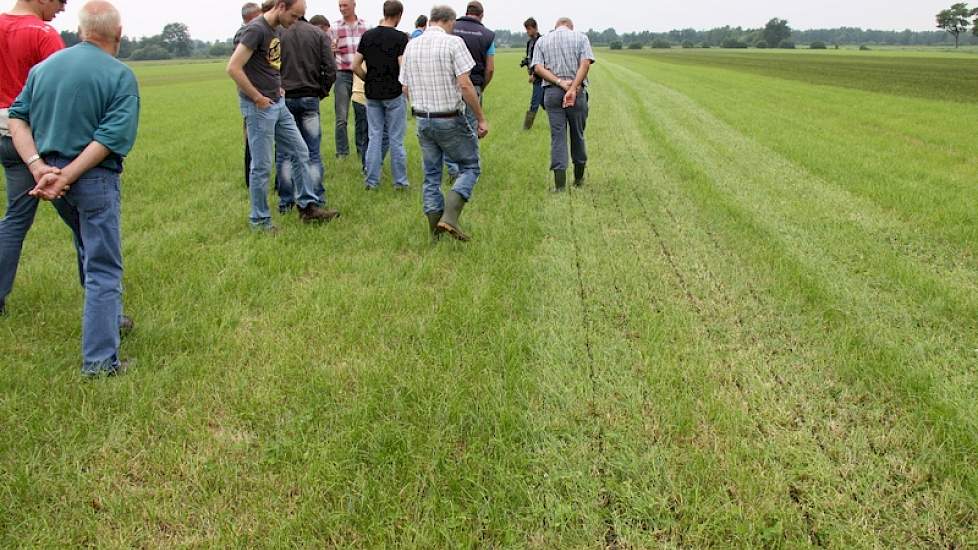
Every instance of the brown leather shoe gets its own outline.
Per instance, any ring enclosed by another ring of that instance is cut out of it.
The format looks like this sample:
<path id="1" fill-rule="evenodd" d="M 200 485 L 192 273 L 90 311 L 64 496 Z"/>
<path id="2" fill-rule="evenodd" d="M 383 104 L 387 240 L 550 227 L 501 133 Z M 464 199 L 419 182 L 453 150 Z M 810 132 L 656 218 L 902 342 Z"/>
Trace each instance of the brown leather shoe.
<path id="1" fill-rule="evenodd" d="M 331 209 L 327 210 L 313 204 L 311 204 L 306 207 L 299 209 L 299 216 L 302 221 L 306 223 L 323 223 L 328 222 L 340 216 L 340 214 L 337 210 Z"/>

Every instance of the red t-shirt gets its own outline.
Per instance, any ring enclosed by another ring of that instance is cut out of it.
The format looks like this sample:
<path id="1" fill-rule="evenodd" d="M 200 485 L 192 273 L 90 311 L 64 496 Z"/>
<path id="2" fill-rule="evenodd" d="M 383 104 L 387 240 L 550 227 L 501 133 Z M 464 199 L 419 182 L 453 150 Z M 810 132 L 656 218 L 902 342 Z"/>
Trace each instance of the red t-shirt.
<path id="1" fill-rule="evenodd" d="M 58 31 L 34 15 L 18 15 L 0 14 L 0 108 L 9 108 L 25 84 L 29 70 L 52 54 L 64 48 L 64 44 Z"/>

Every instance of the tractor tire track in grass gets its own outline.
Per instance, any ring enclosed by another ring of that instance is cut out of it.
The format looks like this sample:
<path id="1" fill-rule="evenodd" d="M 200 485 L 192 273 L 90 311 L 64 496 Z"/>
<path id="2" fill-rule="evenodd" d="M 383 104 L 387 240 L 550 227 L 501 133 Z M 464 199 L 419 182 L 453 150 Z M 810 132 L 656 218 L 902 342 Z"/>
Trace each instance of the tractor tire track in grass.
<path id="1" fill-rule="evenodd" d="M 596 460 L 595 469 L 601 481 L 598 501 L 602 509 L 602 519 L 605 526 L 604 541 L 606 548 L 617 550 L 619 546 L 619 537 L 610 510 L 614 505 L 615 499 L 604 480 L 607 473 L 607 460 L 605 444 L 605 429 L 601 413 L 598 408 L 597 397 L 600 391 L 595 370 L 595 360 L 592 341 L 593 331 L 590 308 L 590 295 L 584 280 L 577 215 L 575 201 L 570 200 L 570 220 L 571 238 L 573 242 L 575 271 L 577 276 L 577 284 L 580 301 L 582 330 L 584 335 L 585 356 L 592 401 L 588 406 L 594 427 L 594 443 Z"/>

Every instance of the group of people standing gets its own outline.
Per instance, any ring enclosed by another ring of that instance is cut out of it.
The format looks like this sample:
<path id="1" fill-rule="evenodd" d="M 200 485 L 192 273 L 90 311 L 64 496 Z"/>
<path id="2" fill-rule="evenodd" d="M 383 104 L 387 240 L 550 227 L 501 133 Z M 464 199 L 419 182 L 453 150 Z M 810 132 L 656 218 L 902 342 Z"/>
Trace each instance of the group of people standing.
<path id="1" fill-rule="evenodd" d="M 307 222 L 327 222 L 340 215 L 336 210 L 326 210 L 318 103 L 334 90 L 336 158 L 349 157 L 348 123 L 351 98 L 355 111 L 356 145 L 363 167 L 365 190 L 378 189 L 383 159 L 390 153 L 393 189 L 408 189 L 407 158 L 404 143 L 408 103 L 417 122 L 424 174 L 423 207 L 434 240 L 446 233 L 461 241 L 469 241 L 458 220 L 481 174 L 479 142 L 489 131 L 481 100 L 495 73 L 495 33 L 483 26 L 484 6 L 477 0 L 470 1 L 462 18 L 447 6 L 435 6 L 429 16 L 420 15 L 410 36 L 398 30 L 404 6 L 396 0 L 383 3 L 383 20 L 373 29 L 357 16 L 355 0 L 338 0 L 342 17 L 332 25 L 320 14 L 305 22 L 306 0 L 269 0 L 262 6 L 247 3 L 242 10 L 245 22 L 235 39 L 236 47 L 227 71 L 237 84 L 251 157 L 245 164 L 251 191 L 251 225 L 255 230 L 276 231 L 266 203 L 274 148 L 276 159 L 280 214 L 298 205 L 300 218 Z M 574 168 L 574 184 L 583 184 L 587 156 L 584 135 L 588 110 L 587 71 L 595 59 L 586 35 L 573 31 L 573 22 L 563 17 L 542 41 L 535 19 L 524 23 L 530 40 L 523 65 L 529 69 L 533 92 L 523 128 L 530 129 L 540 105 L 546 107 L 551 124 L 552 160 L 556 192 L 566 189 L 568 135 Z M 446 195 L 440 190 L 444 166 L 453 187 Z M 362 83 L 365 106 L 357 106 L 358 85 Z M 318 43 L 312 38 L 318 26 Z M 298 36 L 310 36 L 305 43 Z"/>
<path id="2" fill-rule="evenodd" d="M 480 102 L 494 75 L 494 34 L 482 25 L 483 6 L 477 1 L 470 1 L 462 18 L 448 6 L 435 6 L 428 17 L 419 18 L 412 38 L 397 30 L 404 8 L 398 0 L 384 2 L 382 23 L 371 30 L 355 13 L 355 0 L 338 0 L 342 18 L 332 25 L 321 15 L 305 21 L 305 0 L 266 0 L 265 5 L 247 4 L 242 13 L 247 22 L 235 36 L 236 47 L 226 69 L 238 88 L 247 139 L 247 177 L 251 198 L 250 223 L 257 230 L 274 231 L 266 198 L 274 163 L 282 212 L 297 207 L 303 222 L 329 222 L 340 214 L 326 207 L 319 104 L 333 90 L 336 114 L 336 156 L 349 156 L 347 122 L 351 100 L 357 105 L 358 81 L 363 82 L 363 131 L 356 141 L 364 166 L 365 189 L 379 186 L 381 161 L 390 152 L 394 188 L 408 188 L 404 138 L 408 103 L 416 120 L 424 174 L 423 206 L 433 241 L 446 234 L 460 241 L 470 240 L 458 222 L 481 174 L 479 142 L 490 130 Z M 121 179 L 125 158 L 135 144 L 140 110 L 139 90 L 132 70 L 116 59 L 123 34 L 120 13 L 105 0 L 89 0 L 79 11 L 81 43 L 66 50 L 58 32 L 48 24 L 64 9 L 64 0 L 17 0 L 12 11 L 0 15 L 0 155 L 6 179 L 7 209 L 0 221 L 0 316 L 5 316 L 24 241 L 41 200 L 50 201 L 73 234 L 80 280 L 85 293 L 82 327 L 82 374 L 87 377 L 124 373 L 129 363 L 119 358 L 120 338 L 134 327 L 122 310 Z M 587 117 L 587 71 L 594 58 L 585 35 L 574 32 L 571 20 L 560 19 L 555 30 L 544 37 L 531 33 L 527 63 L 535 90 L 530 111 L 545 106 L 551 124 L 552 162 L 558 192 L 564 188 L 569 133 L 576 184 L 582 184 L 587 157 L 583 133 Z M 442 193 L 443 170 L 447 169 L 452 189 Z"/>

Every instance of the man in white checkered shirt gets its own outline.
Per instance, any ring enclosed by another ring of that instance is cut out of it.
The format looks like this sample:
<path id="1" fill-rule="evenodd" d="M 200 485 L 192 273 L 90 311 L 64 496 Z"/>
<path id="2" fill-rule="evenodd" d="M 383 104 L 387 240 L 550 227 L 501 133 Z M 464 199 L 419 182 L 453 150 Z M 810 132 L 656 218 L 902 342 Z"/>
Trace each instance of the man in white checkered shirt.
<path id="1" fill-rule="evenodd" d="M 431 11 L 428 28 L 425 33 L 409 42 L 404 54 L 400 75 L 400 81 L 409 97 L 417 123 L 418 138 L 422 150 L 425 175 L 423 190 L 423 207 L 428 220 L 433 242 L 444 232 L 461 241 L 468 241 L 469 237 L 460 228 L 459 217 L 464 206 L 471 198 L 472 192 L 481 172 L 478 140 L 488 134 L 489 126 L 479 103 L 479 99 L 469 75 L 475 63 L 463 40 L 452 33 L 456 17 L 455 11 L 446 6 L 435 6 Z M 459 174 L 447 196 L 441 193 L 442 166 L 445 159 L 450 159 L 460 166 Z M 465 104 L 475 115 L 477 128 L 472 128 L 463 111 Z"/>
<path id="2" fill-rule="evenodd" d="M 544 93 L 544 106 L 548 114 L 551 131 L 551 169 L 554 173 L 556 192 L 565 190 L 568 159 L 567 138 L 569 129 L 571 155 L 574 165 L 574 185 L 583 185 L 587 155 L 584 133 L 588 115 L 588 70 L 595 60 L 589 40 L 585 34 L 573 30 L 573 22 L 568 18 L 560 18 L 555 25 L 556 29 L 539 40 L 534 50 L 531 67 L 537 75 L 543 79 Z"/>

